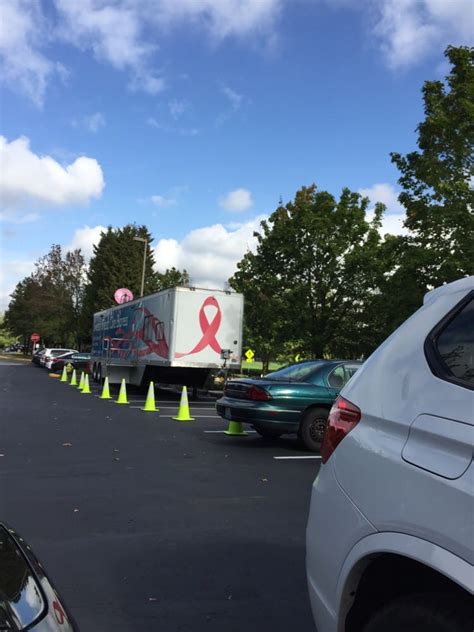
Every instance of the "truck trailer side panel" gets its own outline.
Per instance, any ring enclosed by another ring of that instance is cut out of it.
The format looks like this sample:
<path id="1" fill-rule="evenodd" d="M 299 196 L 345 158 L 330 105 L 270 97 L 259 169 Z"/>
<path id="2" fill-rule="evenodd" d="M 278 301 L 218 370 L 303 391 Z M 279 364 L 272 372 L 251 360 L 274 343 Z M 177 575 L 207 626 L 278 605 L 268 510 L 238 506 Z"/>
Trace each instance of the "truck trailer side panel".
<path id="1" fill-rule="evenodd" d="M 208 370 L 221 367 L 223 363 L 222 354 L 223 349 L 227 358 L 227 366 L 235 368 L 240 367 L 242 346 L 243 295 L 216 290 L 206 290 L 190 288 L 172 288 L 105 310 L 94 315 L 92 357 L 95 377 L 109 376 L 110 381 L 117 382 L 123 377 L 129 382 L 139 384 L 147 371 L 154 379 L 169 383 L 186 383 L 186 377 L 189 384 L 201 383 Z"/>

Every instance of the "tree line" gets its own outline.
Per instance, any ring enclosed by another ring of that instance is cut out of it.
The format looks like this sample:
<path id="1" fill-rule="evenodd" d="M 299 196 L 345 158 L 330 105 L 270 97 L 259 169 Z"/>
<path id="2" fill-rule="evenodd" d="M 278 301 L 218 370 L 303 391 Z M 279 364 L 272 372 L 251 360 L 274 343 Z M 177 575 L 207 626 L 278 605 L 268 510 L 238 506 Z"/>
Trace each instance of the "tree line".
<path id="1" fill-rule="evenodd" d="M 445 53 L 452 67 L 446 81 L 427 81 L 422 88 L 425 118 L 417 127 L 419 149 L 404 155 L 392 152 L 391 159 L 400 172 L 400 203 L 404 206 L 406 235 L 380 235 L 385 206 L 377 202 L 370 221 L 366 218 L 370 200 L 345 187 L 338 197 L 313 185 L 302 187 L 287 205 L 280 204 L 256 232 L 257 246 L 255 252 L 247 251 L 228 284 L 245 296 L 244 343 L 254 349 L 266 365 L 272 359 L 292 360 L 297 353 L 305 358 L 320 357 L 364 358 L 422 303 L 424 293 L 433 287 L 474 273 L 474 49 L 469 47 L 448 47 Z M 171 286 L 189 283 L 189 273 L 172 268 L 161 274 L 154 271 L 154 255 L 149 245 L 152 237 L 146 226 L 128 225 L 120 229 L 109 227 L 102 237 L 87 268 L 81 251 L 63 253 L 56 244 L 36 265 L 35 272 L 17 284 L 5 316 L 5 325 L 16 335 L 25 337 L 37 329 L 48 342 L 86 345 L 90 340 L 93 312 L 112 306 L 114 290 L 125 286 L 138 296 L 143 258 L 143 242 L 134 241 L 134 236 L 147 239 L 145 294 Z"/>

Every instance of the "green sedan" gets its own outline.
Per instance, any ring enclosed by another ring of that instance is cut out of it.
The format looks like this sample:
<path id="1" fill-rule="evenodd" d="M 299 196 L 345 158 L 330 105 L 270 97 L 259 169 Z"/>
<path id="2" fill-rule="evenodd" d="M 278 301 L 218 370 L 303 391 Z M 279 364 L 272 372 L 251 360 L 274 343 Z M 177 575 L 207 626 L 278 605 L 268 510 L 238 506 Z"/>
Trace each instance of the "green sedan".
<path id="1" fill-rule="evenodd" d="M 217 413 L 224 419 L 250 424 L 263 438 L 276 438 L 285 433 L 297 433 L 304 445 L 311 451 L 317 451 L 320 447 L 326 426 L 329 411 L 336 397 L 343 386 L 361 366 L 361 362 L 334 360 L 314 360 L 291 365 L 257 379 L 231 379 L 226 382 L 223 396 L 216 403 Z"/>

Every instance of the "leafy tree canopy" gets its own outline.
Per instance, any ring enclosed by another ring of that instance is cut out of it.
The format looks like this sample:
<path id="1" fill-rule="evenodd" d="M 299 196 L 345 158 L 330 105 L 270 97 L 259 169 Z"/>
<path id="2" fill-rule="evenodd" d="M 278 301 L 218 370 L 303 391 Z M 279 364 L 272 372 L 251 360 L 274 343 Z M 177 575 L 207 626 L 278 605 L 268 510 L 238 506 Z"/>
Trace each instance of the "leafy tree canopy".
<path id="1" fill-rule="evenodd" d="M 374 335 L 365 326 L 367 308 L 378 286 L 381 271 L 379 250 L 381 239 L 379 229 L 384 206 L 377 204 L 372 222 L 365 220 L 369 200 L 345 188 L 338 201 L 327 191 L 317 192 L 316 185 L 299 189 L 294 200 L 285 206 L 279 206 L 269 218 L 261 223 L 261 232 L 255 234 L 257 241 L 256 253 L 247 253 L 239 264 L 237 272 L 230 280 L 231 286 L 246 295 L 246 320 L 247 342 L 254 345 L 261 356 L 276 354 L 289 341 L 293 341 L 292 355 L 298 351 L 306 357 L 321 357 L 342 353 L 356 357 L 372 349 Z"/>
<path id="2" fill-rule="evenodd" d="M 399 199 L 406 210 L 405 226 L 411 231 L 406 245 L 416 252 L 410 252 L 409 258 L 412 265 L 416 265 L 424 286 L 423 291 L 429 286 L 435 286 L 474 273 L 474 48 L 449 46 L 445 54 L 452 66 L 450 74 L 446 77 L 446 84 L 440 81 L 426 81 L 423 87 L 423 94 L 425 118 L 418 126 L 418 150 L 403 156 L 398 153 L 391 153 L 392 160 L 401 172 L 399 183 L 403 189 Z"/>

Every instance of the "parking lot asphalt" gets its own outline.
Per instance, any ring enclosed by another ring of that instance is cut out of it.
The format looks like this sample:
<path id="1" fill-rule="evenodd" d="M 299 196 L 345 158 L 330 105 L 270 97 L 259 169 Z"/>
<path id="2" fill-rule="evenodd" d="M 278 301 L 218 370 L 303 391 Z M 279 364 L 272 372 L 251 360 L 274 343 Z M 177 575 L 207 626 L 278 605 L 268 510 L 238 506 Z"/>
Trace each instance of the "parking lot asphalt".
<path id="1" fill-rule="evenodd" d="M 306 587 L 304 557 L 304 536 L 311 486 L 321 462 L 317 459 L 283 459 L 274 457 L 308 456 L 290 437 L 267 443 L 254 433 L 244 437 L 230 437 L 213 431 L 226 429 L 222 420 L 215 415 L 213 400 L 190 402 L 194 422 L 177 422 L 170 419 L 177 412 L 177 394 L 157 390 L 159 413 L 146 413 L 137 408 L 145 400 L 142 392 L 129 393 L 130 405 L 122 406 L 82 393 L 33 366 L 0 362 L 0 518 L 18 530 L 28 541 L 54 580 L 83 632 L 133 631 L 188 632 L 262 632 L 314 632 Z"/>

